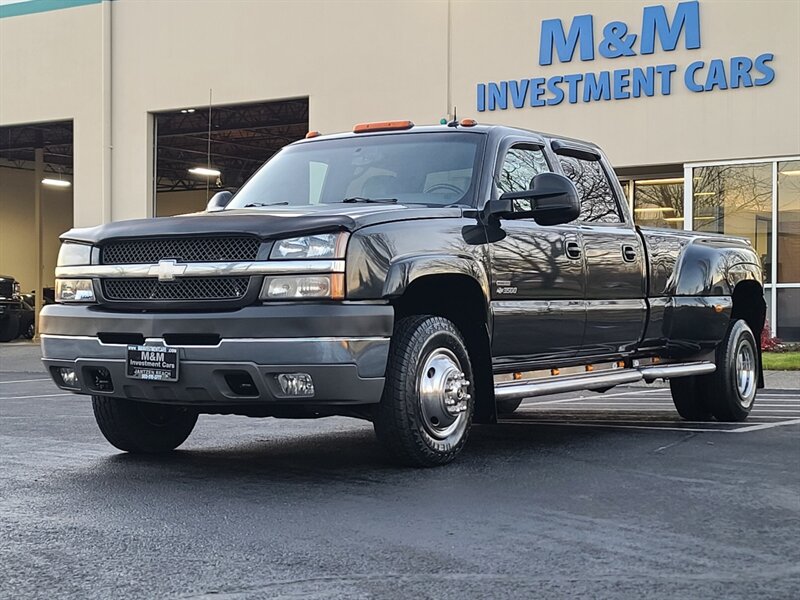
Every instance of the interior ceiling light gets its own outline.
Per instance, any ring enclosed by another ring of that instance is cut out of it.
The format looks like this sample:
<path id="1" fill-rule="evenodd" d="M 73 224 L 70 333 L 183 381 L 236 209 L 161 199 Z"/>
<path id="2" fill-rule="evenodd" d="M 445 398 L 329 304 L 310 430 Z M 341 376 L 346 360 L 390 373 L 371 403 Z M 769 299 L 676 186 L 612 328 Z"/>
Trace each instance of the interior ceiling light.
<path id="1" fill-rule="evenodd" d="M 643 208 L 637 208 L 633 211 L 639 213 L 648 212 L 675 212 L 675 208 L 667 207 L 645 207 Z"/>
<path id="2" fill-rule="evenodd" d="M 196 175 L 210 177 L 218 177 L 221 175 L 221 171 L 213 168 L 201 167 L 188 168 L 188 172 Z"/>
<path id="3" fill-rule="evenodd" d="M 788 170 L 786 171 L 782 171 L 778 174 L 788 176 L 800 176 L 800 170 Z"/>
<path id="4" fill-rule="evenodd" d="M 634 180 L 635 185 L 659 185 L 678 184 L 682 184 L 685 180 L 681 177 L 677 177 L 673 178 L 656 179 L 642 180 Z"/>
<path id="5" fill-rule="evenodd" d="M 54 187 L 66 188 L 71 186 L 71 182 L 63 179 L 44 178 L 41 181 L 42 184 Z"/>
<path id="6" fill-rule="evenodd" d="M 710 191 L 706 191 L 704 192 L 694 192 L 694 196 L 711 196 L 716 195 L 716 192 Z"/>
<path id="7" fill-rule="evenodd" d="M 181 114 L 194 113 L 196 109 L 192 108 L 188 108 L 190 109 L 183 109 L 179 112 L 183 113 Z"/>

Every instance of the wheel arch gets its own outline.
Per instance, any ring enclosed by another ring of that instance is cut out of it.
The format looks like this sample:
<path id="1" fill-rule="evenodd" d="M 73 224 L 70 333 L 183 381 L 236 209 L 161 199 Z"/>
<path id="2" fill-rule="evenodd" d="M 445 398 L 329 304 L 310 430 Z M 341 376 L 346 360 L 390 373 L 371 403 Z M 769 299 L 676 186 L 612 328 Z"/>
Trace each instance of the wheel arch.
<path id="1" fill-rule="evenodd" d="M 485 288 L 475 277 L 462 271 L 440 272 L 433 274 L 418 271 L 420 275 L 410 280 L 401 293 L 390 298 L 395 310 L 395 319 L 417 314 L 429 314 L 443 317 L 453 322 L 464 337 L 472 364 L 476 395 L 474 421 L 480 423 L 494 422 L 496 418 L 490 347 L 491 323 L 488 298 Z"/>
<path id="2" fill-rule="evenodd" d="M 755 338 L 759 364 L 759 375 L 758 386 L 763 389 L 764 385 L 761 350 L 761 337 L 766 321 L 766 302 L 764 296 L 764 288 L 759 282 L 752 279 L 738 281 L 732 292 L 732 305 L 731 318 L 732 322 L 741 319 L 745 321 L 753 332 Z"/>

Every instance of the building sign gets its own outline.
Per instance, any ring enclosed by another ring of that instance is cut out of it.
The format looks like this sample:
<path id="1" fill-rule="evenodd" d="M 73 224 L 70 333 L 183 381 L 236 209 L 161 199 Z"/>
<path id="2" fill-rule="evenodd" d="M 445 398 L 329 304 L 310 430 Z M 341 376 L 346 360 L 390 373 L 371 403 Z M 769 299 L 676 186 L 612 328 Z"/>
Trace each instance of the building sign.
<path id="1" fill-rule="evenodd" d="M 770 52 L 755 57 L 741 56 L 694 61 L 686 65 L 664 62 L 648 66 L 573 73 L 477 84 L 477 111 L 488 111 L 559 105 L 565 101 L 572 104 L 601 101 L 620 100 L 658 95 L 669 96 L 677 85 L 696 93 L 768 85 L 774 80 L 775 72 L 770 64 L 774 57 Z M 680 45 L 688 50 L 701 49 L 700 18 L 700 3 L 696 0 L 679 3 L 671 20 L 663 4 L 643 8 L 640 28 L 637 33 L 623 21 L 612 21 L 597 30 L 593 15 L 575 15 L 567 29 L 561 19 L 542 20 L 539 44 L 539 66 L 549 66 L 555 62 L 571 64 L 576 55 L 582 62 L 590 62 L 599 57 L 614 60 L 620 58 L 674 51 Z"/>

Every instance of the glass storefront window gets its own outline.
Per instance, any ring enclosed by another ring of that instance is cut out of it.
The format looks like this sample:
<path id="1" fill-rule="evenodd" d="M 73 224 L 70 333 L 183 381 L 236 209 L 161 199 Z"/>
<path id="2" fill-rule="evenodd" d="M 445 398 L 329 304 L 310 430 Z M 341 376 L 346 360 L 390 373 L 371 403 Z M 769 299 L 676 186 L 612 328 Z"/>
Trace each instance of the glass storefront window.
<path id="1" fill-rule="evenodd" d="M 684 229 L 684 192 L 683 177 L 633 181 L 633 196 L 634 218 L 637 225 L 645 227 L 663 227 L 677 229 Z"/>
<path id="2" fill-rule="evenodd" d="M 772 163 L 765 163 L 698 167 L 693 170 L 693 229 L 698 230 L 747 237 L 761 258 L 765 271 L 766 281 L 770 281 L 771 267 L 772 205 Z"/>
<path id="3" fill-rule="evenodd" d="M 786 341 L 796 341 L 800 340 L 800 288 L 777 288 L 777 321 L 776 336 Z"/>
<path id="4" fill-rule="evenodd" d="M 800 283 L 800 160 L 778 163 L 777 196 L 778 209 L 777 272 L 777 282 L 782 283 Z"/>

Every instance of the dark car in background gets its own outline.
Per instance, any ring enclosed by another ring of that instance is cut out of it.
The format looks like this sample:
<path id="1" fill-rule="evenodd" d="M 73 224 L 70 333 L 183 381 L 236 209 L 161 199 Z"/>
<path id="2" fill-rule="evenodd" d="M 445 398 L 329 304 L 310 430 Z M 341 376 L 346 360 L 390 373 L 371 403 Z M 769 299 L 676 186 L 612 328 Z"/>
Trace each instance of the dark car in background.
<path id="1" fill-rule="evenodd" d="M 23 300 L 20 291 L 20 286 L 14 277 L 7 275 L 0 275 L 0 342 L 7 342 L 17 338 L 23 333 L 27 333 L 29 329 L 33 331 L 34 316 L 35 312 L 31 306 Z"/>
<path id="2" fill-rule="evenodd" d="M 34 290 L 29 293 L 20 293 L 20 283 L 11 275 L 0 275 L 0 342 L 8 342 L 18 338 L 32 339 L 35 335 L 35 316 L 36 294 Z M 43 293 L 44 300 L 43 305 L 54 303 L 54 288 L 44 288 Z"/>

